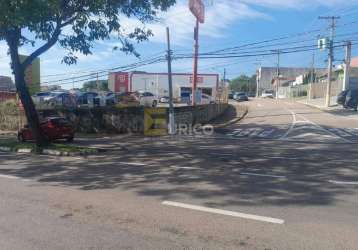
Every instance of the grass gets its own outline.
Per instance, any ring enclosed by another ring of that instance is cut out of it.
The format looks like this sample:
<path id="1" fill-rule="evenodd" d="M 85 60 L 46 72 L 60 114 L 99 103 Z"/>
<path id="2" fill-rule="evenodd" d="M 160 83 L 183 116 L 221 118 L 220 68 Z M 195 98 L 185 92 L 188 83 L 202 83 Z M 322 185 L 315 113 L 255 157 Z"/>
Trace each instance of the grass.
<path id="1" fill-rule="evenodd" d="M 40 151 L 45 149 L 58 151 L 62 153 L 74 153 L 89 154 L 93 154 L 98 152 L 98 150 L 92 148 L 80 147 L 72 145 L 66 144 L 54 143 L 52 143 L 47 146 L 40 148 Z M 39 150 L 35 144 L 36 143 L 26 142 L 18 142 L 17 140 L 13 139 L 0 139 L 0 147 L 9 147 L 12 152 L 16 152 L 19 149 L 32 149 L 32 152 L 38 152 Z"/>

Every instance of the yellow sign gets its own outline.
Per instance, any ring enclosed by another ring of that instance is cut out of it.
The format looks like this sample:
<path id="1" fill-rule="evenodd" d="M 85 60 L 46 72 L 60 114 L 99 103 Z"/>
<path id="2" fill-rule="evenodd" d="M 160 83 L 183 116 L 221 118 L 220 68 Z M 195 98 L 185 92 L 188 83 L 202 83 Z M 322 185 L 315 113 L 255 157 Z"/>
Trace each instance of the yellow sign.
<path id="1" fill-rule="evenodd" d="M 167 112 L 166 108 L 145 108 L 144 111 L 144 134 L 147 136 L 156 136 L 167 135 L 168 131 Z"/>
<path id="2" fill-rule="evenodd" d="M 31 95 L 36 93 L 40 91 L 40 60 L 41 59 L 37 58 L 26 68 L 25 73 L 25 81 Z M 26 60 L 27 56 L 21 55 L 19 55 L 20 61 L 23 62 Z"/>

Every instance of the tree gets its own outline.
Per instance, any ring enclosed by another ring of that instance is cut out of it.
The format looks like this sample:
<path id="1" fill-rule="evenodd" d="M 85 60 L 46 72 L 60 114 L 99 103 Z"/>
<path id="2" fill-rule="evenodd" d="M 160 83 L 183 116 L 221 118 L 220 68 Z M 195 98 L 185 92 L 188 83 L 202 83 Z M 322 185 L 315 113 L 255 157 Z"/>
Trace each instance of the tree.
<path id="1" fill-rule="evenodd" d="M 91 50 L 95 41 L 108 39 L 115 34 L 121 43 L 121 51 L 139 56 L 135 50 L 132 41 L 139 42 L 147 40 L 152 35 L 151 31 L 145 28 L 136 27 L 133 31 L 127 32 L 121 25 L 121 17 L 137 18 L 144 24 L 155 20 L 158 11 L 166 11 L 176 0 L 135 0 L 130 1 L 118 0 L 0 0 L 0 41 L 5 40 L 8 46 L 11 60 L 11 67 L 14 75 L 17 91 L 24 107 L 26 116 L 38 146 L 46 145 L 47 141 L 40 129 L 38 115 L 25 82 L 25 70 L 34 60 L 52 47 L 57 43 L 66 50 L 67 54 L 63 57 L 62 62 L 69 65 L 77 62 L 76 52 L 86 55 L 91 54 Z M 22 62 L 19 58 L 19 47 L 30 44 L 35 50 Z"/>
<path id="2" fill-rule="evenodd" d="M 231 91 L 236 92 L 246 92 L 255 93 L 256 91 L 256 75 L 253 75 L 250 77 L 244 74 L 240 76 L 231 80 L 229 84 L 229 87 Z"/>
<path id="3" fill-rule="evenodd" d="M 82 89 L 84 91 L 91 91 L 95 90 L 100 91 L 109 91 L 108 86 L 108 80 L 100 80 L 99 79 L 98 84 L 96 80 L 92 81 L 89 81 L 84 83 Z"/>

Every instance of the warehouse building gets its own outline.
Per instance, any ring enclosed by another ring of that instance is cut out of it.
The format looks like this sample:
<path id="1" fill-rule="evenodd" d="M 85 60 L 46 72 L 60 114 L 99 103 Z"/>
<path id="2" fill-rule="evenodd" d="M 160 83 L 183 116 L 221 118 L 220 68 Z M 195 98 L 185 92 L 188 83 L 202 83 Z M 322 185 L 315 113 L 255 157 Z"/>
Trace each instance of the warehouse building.
<path id="1" fill-rule="evenodd" d="M 114 92 L 130 92 L 139 91 L 150 92 L 158 97 L 167 96 L 169 95 L 168 73 L 129 72 L 115 72 L 109 74 L 109 89 Z M 183 102 L 187 102 L 192 92 L 193 75 L 190 73 L 173 73 L 173 96 L 175 99 L 179 99 Z M 213 97 L 216 98 L 219 87 L 219 74 L 199 74 L 198 76 L 197 85 L 198 91 Z"/>

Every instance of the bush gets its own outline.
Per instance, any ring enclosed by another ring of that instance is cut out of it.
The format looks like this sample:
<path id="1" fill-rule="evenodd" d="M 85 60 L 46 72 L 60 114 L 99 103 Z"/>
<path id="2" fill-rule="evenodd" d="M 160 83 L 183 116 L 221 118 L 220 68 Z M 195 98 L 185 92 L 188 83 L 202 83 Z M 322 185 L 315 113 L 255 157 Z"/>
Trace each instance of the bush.
<path id="1" fill-rule="evenodd" d="M 19 113 L 19 109 L 16 101 L 14 100 L 7 100 L 9 101 L 1 102 L 0 103 L 0 114 L 3 115 L 15 115 Z"/>
<path id="2" fill-rule="evenodd" d="M 25 119 L 21 113 L 18 106 L 16 101 L 14 100 L 8 100 L 10 101 L 1 102 L 0 105 L 0 130 L 6 130 L 13 131 L 17 130 L 20 126 L 22 126 L 23 122 Z"/>

